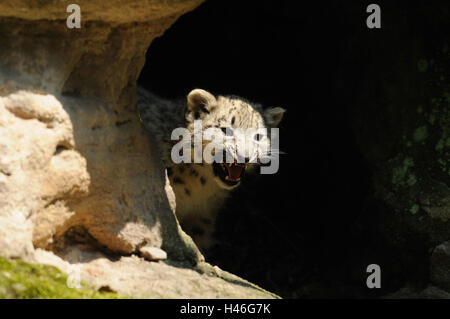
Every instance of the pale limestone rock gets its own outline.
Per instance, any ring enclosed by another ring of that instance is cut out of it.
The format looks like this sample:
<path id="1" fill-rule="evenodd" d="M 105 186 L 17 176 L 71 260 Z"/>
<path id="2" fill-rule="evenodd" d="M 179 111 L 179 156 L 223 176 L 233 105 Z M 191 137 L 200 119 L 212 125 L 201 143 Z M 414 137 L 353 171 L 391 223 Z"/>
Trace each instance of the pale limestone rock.
<path id="1" fill-rule="evenodd" d="M 139 298 L 257 298 L 272 299 L 278 297 L 234 275 L 221 270 L 221 276 L 217 276 L 212 266 L 202 262 L 196 270 L 182 263 L 161 262 L 157 263 L 148 261 L 135 255 L 127 257 L 122 257 L 117 261 L 113 261 L 101 253 L 82 251 L 75 247 L 68 247 L 65 254 L 61 255 L 63 259 L 45 251 L 38 249 L 36 254 L 38 263 L 52 265 L 64 270 L 76 279 L 79 275 L 79 279 L 98 289 L 102 287 L 108 287 L 119 294 Z"/>
<path id="2" fill-rule="evenodd" d="M 156 261 L 163 260 L 167 259 L 167 253 L 163 250 L 156 247 L 154 247 L 144 246 L 139 249 L 139 251 L 145 259 L 152 261 Z"/>
<path id="3" fill-rule="evenodd" d="M 52 95 L 16 90 L 8 92 L 4 88 L 0 98 L 0 218 L 5 219 L 0 225 L 0 232 L 5 235 L 0 236 L 0 254 L 5 255 L 11 255 L 11 245 L 16 245 L 15 254 L 22 257 L 21 246 L 24 250 L 24 254 L 30 257 L 31 240 L 37 244 L 41 242 L 47 242 L 54 234 L 57 227 L 65 222 L 73 214 L 62 204 L 62 200 L 82 196 L 88 192 L 89 178 L 86 168 L 86 162 L 78 153 L 73 150 L 74 144 L 70 119 L 60 103 Z M 5 245 L 10 249 L 2 249 Z"/>
<path id="4" fill-rule="evenodd" d="M 7 211 L 0 212 L 0 255 L 4 257 L 17 258 L 21 258 L 28 261 L 34 261 L 34 248 L 32 242 L 32 226 L 30 222 L 26 220 L 23 213 L 17 210 Z"/>
<path id="5" fill-rule="evenodd" d="M 140 123 L 135 106 L 137 77 L 145 61 L 145 52 L 154 38 L 160 35 L 182 14 L 200 4 L 202 0 L 113 0 L 108 2 L 92 0 L 78 0 L 82 13 L 82 29 L 67 30 L 65 6 L 53 1 L 4 0 L 0 5 L 0 256 L 21 258 L 35 262 L 54 265 L 69 274 L 79 274 L 83 280 L 99 288 L 105 285 L 122 294 L 135 297 L 227 297 L 254 298 L 275 296 L 237 277 L 221 272 L 221 279 L 213 275 L 212 266 L 207 264 L 190 237 L 182 231 L 174 215 L 175 198 L 155 146 Z M 165 250 L 168 260 L 153 264 L 135 256 L 143 245 Z M 133 255 L 116 260 L 108 258 L 106 253 Z"/>
<path id="6" fill-rule="evenodd" d="M 3 134 L 0 144 L 1 198 L 4 198 L 3 211 L 14 209 L 21 212 L 32 224 L 33 244 L 50 250 L 65 244 L 64 234 L 72 228 L 80 229 L 100 246 L 114 252 L 130 254 L 146 243 L 158 248 L 164 246 L 170 257 L 182 260 L 187 258 L 194 263 L 203 258 L 191 241 L 182 233 L 173 213 L 174 201 L 170 194 L 170 186 L 166 186 L 163 168 L 146 132 L 140 124 L 135 107 L 137 77 L 145 61 L 145 52 L 154 38 L 162 33 L 182 14 L 200 4 L 202 0 L 170 1 L 135 0 L 103 2 L 80 0 L 82 26 L 80 30 L 68 29 L 65 24 L 68 14 L 63 6 L 50 2 L 46 3 L 30 1 L 2 1 L 0 9 L 0 92 L 3 107 L 0 122 Z M 20 161 L 14 157 L 15 152 L 24 158 Z"/>

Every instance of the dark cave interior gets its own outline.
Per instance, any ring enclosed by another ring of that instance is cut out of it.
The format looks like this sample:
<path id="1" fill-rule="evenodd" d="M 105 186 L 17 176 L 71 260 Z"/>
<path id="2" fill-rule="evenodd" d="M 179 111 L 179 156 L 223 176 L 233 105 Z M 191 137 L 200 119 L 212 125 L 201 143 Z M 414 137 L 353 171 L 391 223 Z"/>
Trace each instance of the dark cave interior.
<path id="1" fill-rule="evenodd" d="M 333 1 L 304 2 L 281 0 L 238 1 L 208 0 L 197 9 L 183 16 L 161 37 L 154 40 L 147 53 L 147 62 L 139 77 L 139 85 L 167 98 L 183 97 L 193 88 L 203 88 L 215 94 L 235 94 L 267 106 L 280 106 L 288 110 L 280 126 L 280 147 L 286 154 L 280 155 L 280 168 L 278 174 L 258 176 L 247 181 L 218 218 L 216 236 L 219 242 L 206 256 L 208 261 L 287 298 L 348 297 L 375 297 L 397 290 L 407 284 L 423 285 L 428 275 L 427 253 L 424 248 L 407 254 L 388 242 L 379 227 L 379 218 L 385 214 L 383 205 L 374 198 L 372 189 L 373 167 L 365 154 L 370 154 L 371 145 L 364 154 L 357 142 L 358 129 L 367 124 L 354 114 L 364 113 L 367 106 L 360 102 L 383 98 L 382 83 L 397 81 L 400 77 L 392 73 L 401 48 L 413 46 L 425 51 L 434 45 L 433 41 L 446 35 L 432 21 L 432 16 L 422 16 L 423 12 L 433 12 L 424 1 L 411 10 L 405 2 L 378 1 L 383 10 L 383 29 L 370 31 L 365 24 L 367 2 Z M 383 288 L 369 291 L 366 286 L 366 267 L 373 262 L 383 267 Z M 404 37 L 395 29 L 403 20 L 410 26 L 420 23 L 420 27 L 410 28 L 410 37 Z M 381 160 L 389 158 L 390 153 L 380 154 L 374 149 L 372 153 Z M 423 261 L 411 268 L 407 265 L 419 260 Z M 426 43 L 414 41 L 426 38 Z M 395 133 L 388 137 L 396 140 Z M 361 130 L 361 135 L 371 134 Z"/>

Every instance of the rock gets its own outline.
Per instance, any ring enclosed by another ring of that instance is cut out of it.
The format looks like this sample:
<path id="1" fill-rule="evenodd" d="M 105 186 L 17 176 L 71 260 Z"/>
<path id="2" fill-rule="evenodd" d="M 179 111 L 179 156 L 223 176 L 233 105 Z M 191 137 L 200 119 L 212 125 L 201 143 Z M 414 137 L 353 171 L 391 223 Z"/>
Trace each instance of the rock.
<path id="1" fill-rule="evenodd" d="M 170 261 L 155 263 L 133 255 L 129 257 L 122 257 L 117 261 L 112 260 L 102 253 L 82 251 L 76 247 L 67 247 L 66 252 L 60 256 L 64 258 L 56 257 L 51 253 L 39 249 L 36 254 L 38 263 L 56 266 L 72 276 L 90 284 L 97 290 L 107 286 L 113 291 L 125 296 L 131 296 L 137 298 L 267 298 L 273 299 L 278 297 L 238 277 L 223 271 L 220 276 L 215 274 L 214 267 L 204 262 L 199 263 L 197 267 L 192 268 L 189 264 Z"/>
<path id="2" fill-rule="evenodd" d="M 145 52 L 154 38 L 162 34 L 179 16 L 200 4 L 203 0 L 193 0 L 181 1 L 173 0 L 165 1 L 115 0 L 108 2 L 83 0 L 77 1 L 81 11 L 81 29 L 69 29 L 66 25 L 66 19 L 70 14 L 66 12 L 66 5 L 50 2 L 6 0 L 0 3 L 0 32 L 2 39 L 0 46 L 0 71 L 3 75 L 2 80 L 36 89 L 37 88 L 53 93 L 65 92 L 104 98 L 116 103 L 111 109 L 133 105 L 135 82 L 145 61 Z"/>
<path id="3" fill-rule="evenodd" d="M 34 260 L 34 248 L 32 242 L 32 226 L 30 222 L 26 220 L 22 213 L 16 210 L 8 212 L 2 212 L 0 215 L 0 256 L 11 258 L 21 258 L 25 260 Z"/>
<path id="4" fill-rule="evenodd" d="M 79 289 L 70 288 L 67 284 L 68 279 L 66 274 L 62 273 L 59 269 L 50 266 L 38 264 L 31 264 L 18 259 L 11 260 L 0 257 L 0 299 L 64 299 L 109 298 L 125 298 L 112 292 L 100 291 L 92 288 L 85 284 Z"/>
<path id="5" fill-rule="evenodd" d="M 173 297 L 206 298 L 211 297 L 270 298 L 275 296 L 237 277 L 222 271 L 220 278 L 210 272 L 211 265 L 207 264 L 190 237 L 182 231 L 174 214 L 175 198 L 155 146 L 141 124 L 136 109 L 136 80 L 145 61 L 145 53 L 152 40 L 163 33 L 179 16 L 200 4 L 202 0 L 166 1 L 111 0 L 106 7 L 103 1 L 81 0 L 76 3 L 81 7 L 82 29 L 68 29 L 65 24 L 68 14 L 65 7 L 53 2 L 10 0 L 0 2 L 0 137 L 0 256 L 20 258 L 30 262 L 53 265 L 69 274 L 67 285 L 77 287 L 78 277 L 99 289 L 108 289 L 131 297 Z M 135 256 L 117 259 L 109 256 L 132 255 L 140 252 L 148 258 L 166 262 L 152 263 Z"/>
<path id="6" fill-rule="evenodd" d="M 0 232 L 8 234 L 0 237 L 0 247 L 7 247 L 11 244 L 24 246 L 27 256 L 32 246 L 31 239 L 37 246 L 44 245 L 50 241 L 57 227 L 63 224 L 73 213 L 62 202 L 88 194 L 89 175 L 86 169 L 86 161 L 79 153 L 73 150 L 74 142 L 71 123 L 68 115 L 64 110 L 61 104 L 51 95 L 17 90 L 13 90 L 8 94 L 4 87 L 0 99 L 0 218 L 5 219 L 0 225 Z M 23 249 L 15 249 L 15 254 L 22 256 Z M 4 257 L 9 255 L 6 248 L 1 250 Z"/>
<path id="7" fill-rule="evenodd" d="M 370 173 L 370 221 L 375 227 L 378 238 L 387 246 L 383 251 L 398 250 L 400 258 L 390 261 L 393 268 L 400 264 L 398 277 L 404 276 L 421 284 L 429 278 L 429 253 L 435 246 L 450 239 L 450 108 L 448 96 L 449 79 L 447 75 L 449 66 L 448 38 L 445 33 L 436 31 L 449 26 L 449 20 L 439 6 L 430 7 L 423 4 L 411 9 L 404 21 L 390 17 L 385 23 L 395 26 L 396 33 L 387 32 L 386 36 L 367 39 L 358 31 L 348 40 L 359 44 L 342 50 L 340 56 L 357 57 L 364 63 L 351 75 L 340 78 L 339 96 L 348 107 L 348 120 L 351 124 L 358 148 Z M 417 23 L 418 16 L 432 17 L 428 26 L 413 34 L 408 30 Z M 401 6 L 392 2 L 385 5 L 385 10 L 398 11 Z M 349 69 L 354 63 L 349 57 L 342 69 Z M 387 42 L 390 47 L 389 53 L 381 48 Z M 357 10 L 349 5 L 347 15 Z M 429 47 L 428 40 L 433 35 L 434 44 Z M 374 50 L 365 50 L 369 44 Z M 385 79 L 390 79 L 387 86 Z"/>
<path id="8" fill-rule="evenodd" d="M 433 188 L 433 192 L 432 196 L 425 196 L 421 198 L 421 205 L 427 215 L 434 219 L 440 219 L 442 222 L 446 222 L 450 220 L 450 188 L 444 183 L 436 183 Z"/>
<path id="9" fill-rule="evenodd" d="M 146 246 L 140 248 L 139 251 L 142 255 L 142 256 L 148 260 L 152 261 L 156 261 L 163 260 L 167 259 L 167 253 L 161 249 L 160 249 L 156 247 L 150 247 Z"/>
<path id="10" fill-rule="evenodd" d="M 450 240 L 437 246 L 434 250 L 431 256 L 430 264 L 430 272 L 431 282 L 435 285 L 450 292 Z"/>
<path id="11" fill-rule="evenodd" d="M 401 289 L 393 293 L 387 295 L 382 298 L 385 299 L 450 299 L 450 293 L 431 285 L 426 288 L 422 290 L 418 290 L 407 287 Z"/>
<path id="12" fill-rule="evenodd" d="M 66 28 L 65 20 L 68 15 L 64 7 L 54 4 L 38 5 L 23 1 L 20 6 L 8 1 L 0 3 L 0 35 L 4 40 L 0 45 L 0 84 L 2 128 L 0 175 L 2 207 L 0 215 L 13 209 L 22 213 L 29 221 L 34 246 L 51 250 L 60 249 L 74 238 L 67 233 L 76 233 L 76 238 L 90 245 L 105 247 L 111 252 L 133 254 L 144 242 L 156 247 L 163 246 L 171 258 L 182 260 L 189 259 L 194 264 L 203 258 L 191 241 L 183 234 L 174 216 L 174 197 L 166 183 L 163 168 L 146 131 L 142 128 L 135 109 L 136 80 L 145 61 L 145 52 L 154 38 L 162 33 L 182 14 L 200 4 L 199 0 L 156 2 L 130 0 L 110 3 L 105 7 L 101 1 L 80 1 L 82 27 L 78 30 Z M 19 250 L 13 249 L 20 256 Z"/>

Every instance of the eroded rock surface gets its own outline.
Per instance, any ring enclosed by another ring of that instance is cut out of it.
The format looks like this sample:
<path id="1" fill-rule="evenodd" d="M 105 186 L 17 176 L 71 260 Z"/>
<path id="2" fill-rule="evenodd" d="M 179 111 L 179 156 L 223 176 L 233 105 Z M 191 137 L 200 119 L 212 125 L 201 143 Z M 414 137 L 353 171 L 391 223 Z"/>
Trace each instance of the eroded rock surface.
<path id="1" fill-rule="evenodd" d="M 144 1 L 80 1 L 82 29 L 67 29 L 66 24 L 68 2 L 40 1 L 3 1 L 0 5 L 0 145 L 0 256 L 17 257 L 30 261 L 55 265 L 68 272 L 79 268 L 83 279 L 100 288 L 106 286 L 125 295 L 137 297 L 274 297 L 269 293 L 238 278 L 226 280 L 213 271 L 206 275 L 211 266 L 207 265 L 191 239 L 181 230 L 174 214 L 175 200 L 154 144 L 140 123 L 135 107 L 137 78 L 145 60 L 145 52 L 154 38 L 160 35 L 182 14 L 196 7 L 201 0 Z M 149 262 L 140 257 L 139 249 L 145 246 L 153 247 L 167 254 L 168 262 Z"/>
<path id="2" fill-rule="evenodd" d="M 115 261 L 98 251 L 89 252 L 80 250 L 76 247 L 68 247 L 63 255 L 64 260 L 44 250 L 38 250 L 36 255 L 38 260 L 62 269 L 69 274 L 69 279 L 75 286 L 78 280 L 90 283 L 96 289 L 116 292 L 124 296 L 131 296 L 137 298 L 276 298 L 278 297 L 238 277 L 224 271 L 220 271 L 205 262 L 200 262 L 195 269 L 184 263 L 171 261 L 159 262 L 150 262 L 141 257 L 135 255 L 129 256 L 123 256 Z"/>
<path id="3" fill-rule="evenodd" d="M 431 268 L 430 270 L 432 283 L 450 292 L 450 240 L 437 246 L 434 250 L 431 257 Z"/>
<path id="4" fill-rule="evenodd" d="M 89 175 L 86 169 L 86 160 L 77 152 L 73 150 L 74 142 L 70 118 L 61 105 L 52 95 L 22 91 L 15 91 L 8 92 L 3 87 L 0 99 L 0 188 L 0 205 L 1 218 L 6 220 L 0 224 L 1 233 L 0 242 L 10 242 L 10 252 L 5 255 L 22 257 L 29 256 L 31 242 L 28 241 L 26 250 L 19 248 L 26 243 L 25 237 L 30 236 L 36 244 L 45 245 L 51 238 L 56 228 L 64 223 L 74 212 L 64 205 L 64 201 L 87 194 L 90 181 Z"/>

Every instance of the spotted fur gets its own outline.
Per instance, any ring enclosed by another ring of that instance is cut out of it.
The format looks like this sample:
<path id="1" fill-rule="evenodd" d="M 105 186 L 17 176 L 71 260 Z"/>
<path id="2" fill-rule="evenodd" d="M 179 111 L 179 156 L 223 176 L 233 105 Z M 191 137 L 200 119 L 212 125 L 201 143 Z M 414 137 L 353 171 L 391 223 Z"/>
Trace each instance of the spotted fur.
<path id="1" fill-rule="evenodd" d="M 180 164 L 176 165 L 172 161 L 170 156 L 173 145 L 179 141 L 171 141 L 171 133 L 175 128 L 182 127 L 189 129 L 192 135 L 194 134 L 194 120 L 202 120 L 202 130 L 213 127 L 218 128 L 242 128 L 240 129 L 275 127 L 281 121 L 284 110 L 278 107 L 263 111 L 261 105 L 250 102 L 236 96 L 218 96 L 217 98 L 207 91 L 196 89 L 190 92 L 187 97 L 187 101 L 171 101 L 163 99 L 139 87 L 137 104 L 142 123 L 151 134 L 160 148 L 163 160 L 173 189 L 176 197 L 176 214 L 184 230 L 192 236 L 194 240 L 201 249 L 209 248 L 217 212 L 220 209 L 234 187 L 223 183 L 214 171 L 211 164 L 204 163 Z M 248 163 L 244 167 L 246 172 L 254 168 L 256 164 Z"/>

